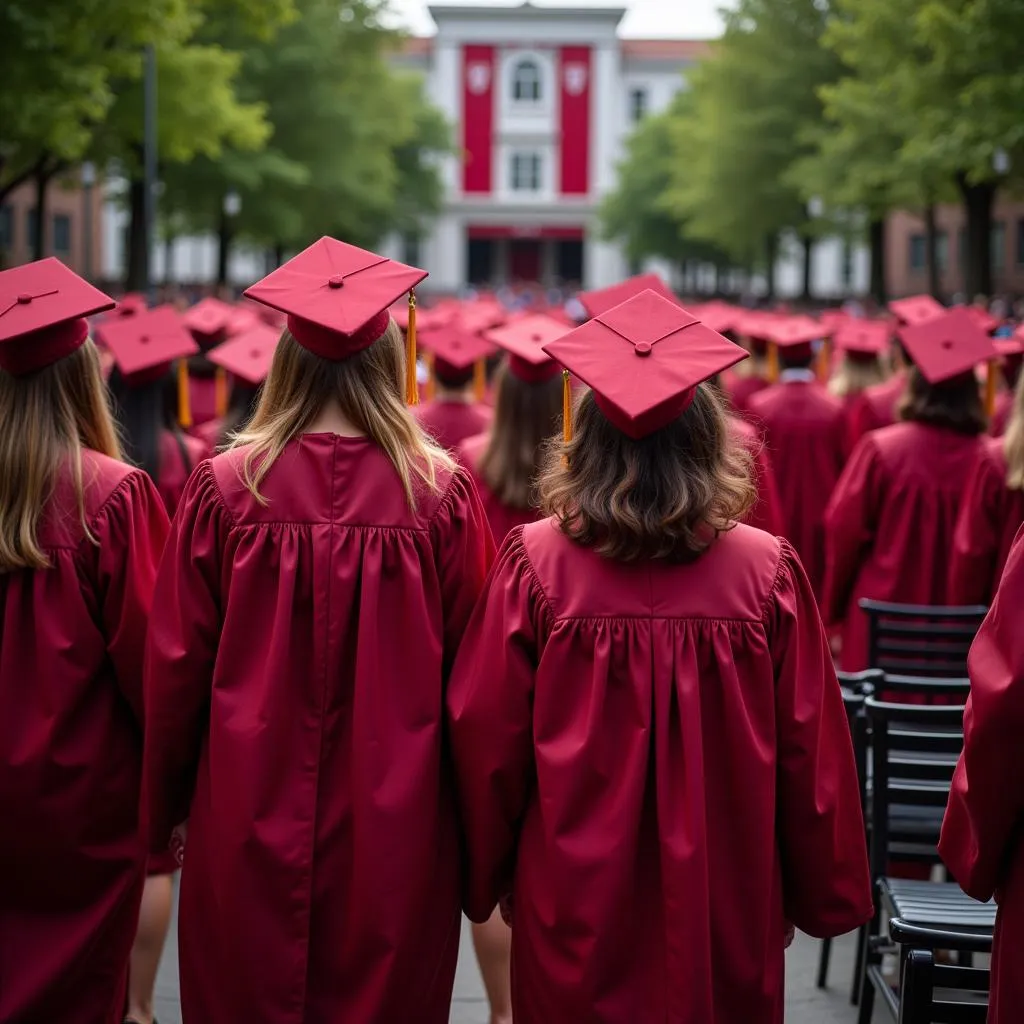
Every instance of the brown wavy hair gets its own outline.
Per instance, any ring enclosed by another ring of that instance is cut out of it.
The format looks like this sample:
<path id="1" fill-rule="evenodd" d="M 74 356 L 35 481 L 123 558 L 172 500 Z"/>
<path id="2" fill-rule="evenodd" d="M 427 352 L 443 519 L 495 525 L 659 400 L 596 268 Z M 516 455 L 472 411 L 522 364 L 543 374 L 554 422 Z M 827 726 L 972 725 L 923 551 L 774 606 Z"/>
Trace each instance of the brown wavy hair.
<path id="1" fill-rule="evenodd" d="M 633 440 L 613 426 L 599 410 L 590 391 L 584 392 L 575 403 L 573 441 L 551 444 L 539 485 L 543 511 L 556 518 L 563 533 L 578 543 L 619 562 L 649 559 L 683 562 L 698 558 L 721 533 L 731 529 L 752 507 L 756 499 L 750 452 L 733 437 L 723 399 L 712 386 L 700 385 L 691 406 L 674 422 L 642 439 Z"/>
<path id="2" fill-rule="evenodd" d="M 916 366 L 910 367 L 905 391 L 897 406 L 897 419 L 942 427 L 969 436 L 978 436 L 987 430 L 988 422 L 977 381 L 973 373 L 969 372 L 936 384 L 929 383 Z"/>
<path id="3" fill-rule="evenodd" d="M 500 502 L 512 508 L 527 509 L 536 503 L 535 485 L 544 454 L 544 445 L 559 428 L 562 413 L 563 389 L 561 374 L 557 374 L 549 380 L 533 383 L 522 380 L 509 371 L 506 363 L 501 366 L 497 375 L 494 419 L 488 444 L 482 456 L 477 470 L 487 486 Z"/>
<path id="4" fill-rule="evenodd" d="M 82 461 L 83 449 L 91 449 L 118 460 L 122 454 L 101 371 L 99 355 L 93 343 L 88 340 L 72 354 L 33 373 L 18 378 L 0 370 L 0 573 L 48 568 L 50 563 L 38 540 L 38 526 L 59 474 L 69 470 L 78 512 L 85 535 L 95 543 L 86 519 Z"/>
<path id="5" fill-rule="evenodd" d="M 1024 374 L 1021 374 L 1016 385 L 1012 411 L 1003 441 L 1003 451 L 1007 466 L 1007 489 L 1019 491 L 1024 490 Z"/>
<path id="6" fill-rule="evenodd" d="M 438 469 L 454 470 L 454 461 L 422 432 L 404 402 L 405 344 L 400 330 L 392 319 L 383 336 L 367 348 L 341 361 L 327 360 L 302 347 L 287 329 L 283 332 L 251 422 L 231 439 L 231 447 L 247 446 L 242 468 L 242 481 L 261 505 L 267 501 L 259 486 L 288 443 L 307 429 L 330 399 L 336 400 L 347 419 L 382 449 L 396 469 L 411 508 L 416 506 L 415 489 L 418 482 L 434 493 L 439 492 Z"/>

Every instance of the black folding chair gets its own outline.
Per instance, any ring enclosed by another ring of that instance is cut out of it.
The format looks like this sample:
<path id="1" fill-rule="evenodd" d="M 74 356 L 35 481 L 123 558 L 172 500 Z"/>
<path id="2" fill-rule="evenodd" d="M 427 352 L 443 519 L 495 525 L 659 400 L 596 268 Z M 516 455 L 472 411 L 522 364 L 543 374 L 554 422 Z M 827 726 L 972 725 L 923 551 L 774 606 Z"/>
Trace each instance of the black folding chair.
<path id="1" fill-rule="evenodd" d="M 990 973 L 989 968 L 945 962 L 936 958 L 935 951 L 942 950 L 966 955 L 969 961 L 973 953 L 991 953 L 992 934 L 973 934 L 926 928 L 909 924 L 898 917 L 889 922 L 890 937 L 900 950 L 901 978 L 898 1024 L 984 1024 L 987 1016 L 990 987 Z"/>
<path id="2" fill-rule="evenodd" d="M 869 665 L 893 675 L 958 678 L 967 677 L 967 656 L 972 642 L 987 612 L 985 606 L 924 606 L 887 603 L 862 598 L 859 605 L 869 618 Z"/>
<path id="3" fill-rule="evenodd" d="M 870 1024 L 877 990 L 895 1020 L 899 1014 L 899 998 L 887 983 L 882 971 L 883 956 L 896 950 L 881 933 L 881 912 L 900 919 L 909 925 L 968 934 L 990 934 L 994 923 L 995 905 L 978 903 L 963 893 L 956 884 L 894 878 L 887 875 L 890 861 L 936 865 L 938 836 L 956 762 L 962 747 L 962 707 L 914 705 L 887 703 L 868 696 L 864 705 L 871 733 L 870 858 L 875 890 L 875 915 L 868 930 L 861 980 L 859 1024 Z"/>

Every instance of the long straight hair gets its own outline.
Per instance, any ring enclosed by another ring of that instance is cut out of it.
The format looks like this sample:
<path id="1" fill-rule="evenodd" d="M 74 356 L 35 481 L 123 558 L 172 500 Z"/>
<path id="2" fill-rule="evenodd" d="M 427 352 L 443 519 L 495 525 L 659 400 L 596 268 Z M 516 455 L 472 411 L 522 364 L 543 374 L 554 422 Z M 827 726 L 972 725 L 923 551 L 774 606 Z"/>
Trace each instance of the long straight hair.
<path id="1" fill-rule="evenodd" d="M 103 382 L 98 352 L 89 340 L 71 355 L 22 378 L 0 371 L 0 572 L 49 568 L 50 562 L 38 541 L 38 528 L 47 502 L 52 495 L 60 472 L 70 472 L 79 518 L 86 536 L 95 543 L 87 524 L 82 463 L 84 447 L 120 460 L 121 450 Z"/>
<path id="2" fill-rule="evenodd" d="M 1007 466 L 1006 485 L 1011 490 L 1024 490 L 1024 374 L 1021 374 L 1016 385 L 1012 412 L 1003 441 L 1003 451 Z"/>
<path id="3" fill-rule="evenodd" d="M 349 421 L 382 449 L 396 469 L 410 507 L 415 509 L 417 482 L 436 494 L 439 490 L 438 469 L 454 470 L 455 462 L 423 433 L 404 403 L 405 347 L 401 332 L 392 319 L 383 336 L 366 349 L 341 361 L 326 360 L 303 348 L 286 329 L 283 333 L 255 412 L 249 425 L 232 439 L 231 448 L 247 446 L 241 475 L 245 485 L 260 504 L 268 503 L 259 486 L 288 443 L 305 431 L 328 402 L 335 399 Z"/>
<path id="4" fill-rule="evenodd" d="M 831 394 L 839 398 L 856 396 L 869 387 L 883 382 L 886 378 L 885 368 L 878 357 L 865 358 L 844 356 L 836 372 L 828 382 L 828 389 Z"/>

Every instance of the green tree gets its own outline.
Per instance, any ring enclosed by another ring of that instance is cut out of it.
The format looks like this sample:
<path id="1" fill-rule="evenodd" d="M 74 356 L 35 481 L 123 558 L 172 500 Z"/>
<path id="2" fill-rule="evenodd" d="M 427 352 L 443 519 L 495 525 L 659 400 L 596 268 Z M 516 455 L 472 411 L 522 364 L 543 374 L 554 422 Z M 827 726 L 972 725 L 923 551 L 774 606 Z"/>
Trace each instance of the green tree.
<path id="1" fill-rule="evenodd" d="M 829 8 L 820 0 L 742 0 L 726 17 L 726 31 L 712 53 L 695 71 L 691 80 L 692 100 L 674 120 L 670 136 L 674 170 L 665 201 L 676 216 L 686 220 L 693 235 L 722 246 L 739 262 L 747 263 L 764 253 L 770 285 L 774 255 L 780 235 L 790 229 L 802 237 L 805 251 L 804 295 L 809 295 L 811 254 L 816 226 L 800 191 L 787 174 L 794 163 L 813 149 L 807 132 L 823 118 L 818 89 L 840 75 L 840 62 L 834 53 L 820 46 Z"/>

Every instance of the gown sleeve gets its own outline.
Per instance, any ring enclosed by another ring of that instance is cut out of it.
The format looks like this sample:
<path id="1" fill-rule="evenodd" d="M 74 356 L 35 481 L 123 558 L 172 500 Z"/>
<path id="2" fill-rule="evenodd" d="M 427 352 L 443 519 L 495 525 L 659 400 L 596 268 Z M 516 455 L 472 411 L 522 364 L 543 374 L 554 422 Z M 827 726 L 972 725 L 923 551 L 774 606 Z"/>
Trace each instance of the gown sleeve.
<path id="1" fill-rule="evenodd" d="M 987 451 L 982 450 L 970 475 L 963 494 L 955 532 L 949 571 L 950 598 L 952 603 L 965 604 L 987 604 L 992 600 L 1000 540 L 999 510 L 1005 485 L 999 474 L 999 469 Z"/>
<path id="2" fill-rule="evenodd" d="M 178 510 L 157 579 L 146 659 L 146 736 L 143 773 L 148 805 L 151 845 L 154 850 L 166 850 L 172 828 L 187 819 L 207 720 L 221 622 L 220 573 L 229 522 L 214 480 L 210 462 L 201 464 L 189 481 Z"/>
<path id="3" fill-rule="evenodd" d="M 871 918 L 872 896 L 860 792 L 848 722 L 828 645 L 811 586 L 795 552 L 787 542 L 782 542 L 783 553 L 773 593 L 766 610 L 766 626 L 776 672 L 777 788 L 777 824 L 786 919 L 816 938 L 843 934 Z"/>
<path id="4" fill-rule="evenodd" d="M 858 572 L 873 542 L 876 529 L 880 487 L 879 451 L 869 435 L 860 441 L 836 484 L 825 514 L 826 570 L 822 603 L 822 616 L 826 624 L 834 627 L 843 621 Z"/>
<path id="5" fill-rule="evenodd" d="M 756 503 L 748 518 L 748 524 L 776 536 L 780 535 L 784 532 L 780 499 L 768 450 L 763 444 L 753 451 L 754 468 L 758 494 Z"/>
<path id="6" fill-rule="evenodd" d="M 437 558 L 443 609 L 444 652 L 443 665 L 444 678 L 448 677 L 464 631 L 494 558 L 495 549 L 486 515 L 475 486 L 466 470 L 460 468 L 453 477 L 444 501 L 432 520 L 433 543 Z"/>
<path id="7" fill-rule="evenodd" d="M 100 611 L 109 655 L 119 685 L 141 724 L 144 720 L 143 701 L 143 672 L 146 638 L 157 571 L 169 528 L 167 516 L 157 489 L 145 473 L 137 471 L 130 474 L 107 501 L 98 517 L 94 528 L 101 599 Z"/>
<path id="8" fill-rule="evenodd" d="M 447 712 L 465 847 L 464 909 L 471 921 L 486 922 L 497 902 L 510 894 L 518 832 L 534 780 L 532 733 L 532 704 L 545 604 L 528 562 L 520 527 L 509 533 L 463 638 L 447 695 Z"/>
<path id="9" fill-rule="evenodd" d="M 1024 529 L 1017 535 L 993 604 L 973 644 L 969 657 L 970 692 L 964 713 L 964 748 L 956 769 L 941 832 L 939 854 L 965 892 L 981 901 L 991 898 L 999 885 L 1014 845 L 1021 840 L 1020 826 L 1024 813 L 1024 762 L 1020 754 L 1024 723 L 1024 635 L 1019 612 L 1024 605 Z"/>

